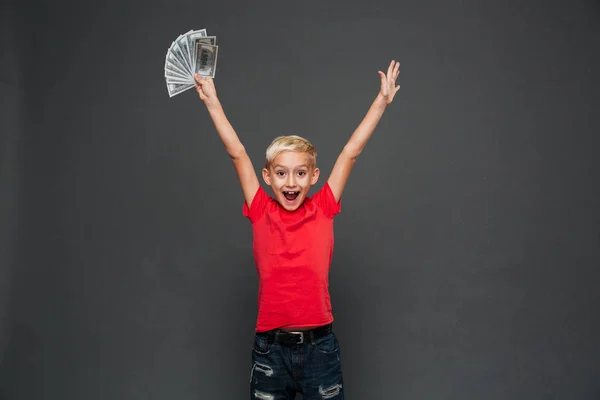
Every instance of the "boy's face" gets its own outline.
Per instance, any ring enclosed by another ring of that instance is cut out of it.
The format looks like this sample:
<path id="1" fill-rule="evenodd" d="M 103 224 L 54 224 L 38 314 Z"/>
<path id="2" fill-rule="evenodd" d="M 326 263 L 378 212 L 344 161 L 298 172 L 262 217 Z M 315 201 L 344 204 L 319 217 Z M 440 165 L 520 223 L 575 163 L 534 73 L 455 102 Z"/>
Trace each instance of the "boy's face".
<path id="1" fill-rule="evenodd" d="M 275 158 L 268 169 L 263 169 L 263 178 L 267 184 L 271 187 L 278 202 L 288 211 L 294 211 L 300 206 L 306 197 L 311 186 L 317 182 L 319 175 L 319 169 L 311 166 L 309 156 L 306 152 L 284 151 Z"/>

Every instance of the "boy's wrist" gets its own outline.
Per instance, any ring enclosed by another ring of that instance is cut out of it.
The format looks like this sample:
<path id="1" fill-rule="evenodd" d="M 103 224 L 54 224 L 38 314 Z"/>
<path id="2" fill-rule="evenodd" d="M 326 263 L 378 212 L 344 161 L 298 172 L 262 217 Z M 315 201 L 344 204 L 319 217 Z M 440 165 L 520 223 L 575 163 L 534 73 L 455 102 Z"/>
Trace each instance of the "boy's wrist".
<path id="1" fill-rule="evenodd" d="M 374 102 L 376 104 L 385 108 L 388 104 L 387 99 L 379 92 Z"/>
<path id="2" fill-rule="evenodd" d="M 204 103 L 209 110 L 217 108 L 220 106 L 220 103 L 217 97 L 216 96 L 213 98 L 206 99 Z"/>

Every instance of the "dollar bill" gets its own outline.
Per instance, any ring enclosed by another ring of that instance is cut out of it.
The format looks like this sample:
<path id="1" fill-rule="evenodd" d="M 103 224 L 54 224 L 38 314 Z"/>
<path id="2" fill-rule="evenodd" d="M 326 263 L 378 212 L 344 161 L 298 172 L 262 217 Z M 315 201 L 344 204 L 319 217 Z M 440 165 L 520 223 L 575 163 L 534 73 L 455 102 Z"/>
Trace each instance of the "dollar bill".
<path id="1" fill-rule="evenodd" d="M 187 62 L 185 61 L 185 57 L 177 41 L 173 42 L 169 50 L 182 67 L 186 70 L 187 73 L 191 74 L 192 72 L 191 68 L 187 66 Z"/>
<path id="2" fill-rule="evenodd" d="M 167 61 L 165 64 L 165 77 L 169 75 L 174 75 L 172 74 L 183 76 L 188 76 L 187 72 L 183 71 L 174 65 L 170 63 Z"/>
<path id="3" fill-rule="evenodd" d="M 166 69 L 168 64 L 173 68 L 180 71 L 184 74 L 188 75 L 191 71 L 187 71 L 185 67 L 181 64 L 173 52 L 171 52 L 171 48 L 170 47 L 167 51 L 165 67 Z"/>
<path id="4" fill-rule="evenodd" d="M 188 42 L 188 48 L 190 51 L 190 58 L 193 66 L 194 59 L 195 43 L 195 39 L 202 37 L 206 37 L 207 33 L 206 29 L 202 29 L 200 30 L 191 31 L 190 33 L 186 34 L 186 38 Z"/>
<path id="5" fill-rule="evenodd" d="M 196 86 L 195 83 L 191 82 L 188 80 L 180 80 L 174 79 L 176 80 L 167 79 L 166 82 L 167 85 L 175 84 L 176 85 L 183 85 L 187 86 L 189 85 Z"/>
<path id="6" fill-rule="evenodd" d="M 192 84 L 178 83 L 167 83 L 167 89 L 169 94 L 169 98 L 188 90 L 195 87 L 196 86 Z"/>
<path id="7" fill-rule="evenodd" d="M 167 70 L 166 72 L 165 70 L 165 77 L 168 83 L 169 82 L 184 82 L 196 84 L 192 76 L 190 75 L 186 75 L 188 76 L 178 74 Z"/>
<path id="8" fill-rule="evenodd" d="M 188 74 L 186 70 L 181 66 L 179 65 L 174 56 L 171 52 L 167 50 L 167 54 L 165 58 L 165 62 L 164 69 L 165 67 L 165 72 L 169 71 L 173 73 L 179 74 L 184 76 Z"/>
<path id="9" fill-rule="evenodd" d="M 165 75 L 165 80 L 174 80 L 185 81 L 191 83 L 195 83 L 193 75 L 189 74 L 182 74 L 168 70 L 165 70 L 164 76 Z"/>
<path id="10" fill-rule="evenodd" d="M 195 60 L 195 66 L 194 73 L 195 73 L 201 76 L 214 78 L 216 71 L 217 60 L 218 52 L 218 46 L 202 43 L 196 43 Z"/>
<path id="11" fill-rule="evenodd" d="M 193 44 L 192 49 L 196 49 L 196 47 L 197 43 L 201 43 L 215 46 L 217 45 L 216 36 L 208 36 L 204 37 L 200 37 L 193 39 Z M 192 70 L 195 71 L 196 69 L 196 57 L 193 57 L 193 61 Z"/>
<path id="12" fill-rule="evenodd" d="M 180 36 L 177 40 L 177 44 L 178 44 L 185 62 L 190 71 L 193 71 L 192 55 L 192 51 L 190 50 L 189 43 L 187 36 L 191 34 L 194 31 L 190 31 L 185 34 Z"/>

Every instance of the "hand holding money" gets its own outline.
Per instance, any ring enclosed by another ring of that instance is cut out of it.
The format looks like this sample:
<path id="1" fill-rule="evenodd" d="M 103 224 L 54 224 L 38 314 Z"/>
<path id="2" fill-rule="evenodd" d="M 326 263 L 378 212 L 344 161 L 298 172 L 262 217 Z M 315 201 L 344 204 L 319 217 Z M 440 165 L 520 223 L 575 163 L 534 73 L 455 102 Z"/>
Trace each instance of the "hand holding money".
<path id="1" fill-rule="evenodd" d="M 206 103 L 217 98 L 215 86 L 212 78 L 200 76 L 199 74 L 195 74 L 194 78 L 196 82 L 196 91 L 198 92 L 200 99 Z"/>
<path id="2" fill-rule="evenodd" d="M 215 36 L 207 36 L 206 29 L 200 30 L 192 30 L 183 35 L 180 35 L 171 45 L 167 53 L 165 61 L 165 78 L 169 95 L 171 97 L 184 92 L 196 86 L 195 75 L 206 77 L 214 78 L 216 71 L 218 49 Z"/>

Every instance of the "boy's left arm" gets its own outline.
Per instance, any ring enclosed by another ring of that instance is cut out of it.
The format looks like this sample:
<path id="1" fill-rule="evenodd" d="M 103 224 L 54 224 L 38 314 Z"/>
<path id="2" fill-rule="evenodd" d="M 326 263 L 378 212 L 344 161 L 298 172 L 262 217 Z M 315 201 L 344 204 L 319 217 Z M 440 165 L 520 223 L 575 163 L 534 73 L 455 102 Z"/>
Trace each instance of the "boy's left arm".
<path id="1" fill-rule="evenodd" d="M 378 71 L 381 78 L 381 89 L 375 100 L 364 118 L 354 132 L 338 158 L 328 179 L 328 183 L 333 193 L 336 202 L 339 202 L 348 178 L 357 158 L 364 148 L 388 105 L 392 102 L 394 97 L 400 86 L 396 86 L 396 80 L 399 74 L 400 63 L 392 60 L 385 75 L 382 71 Z"/>

